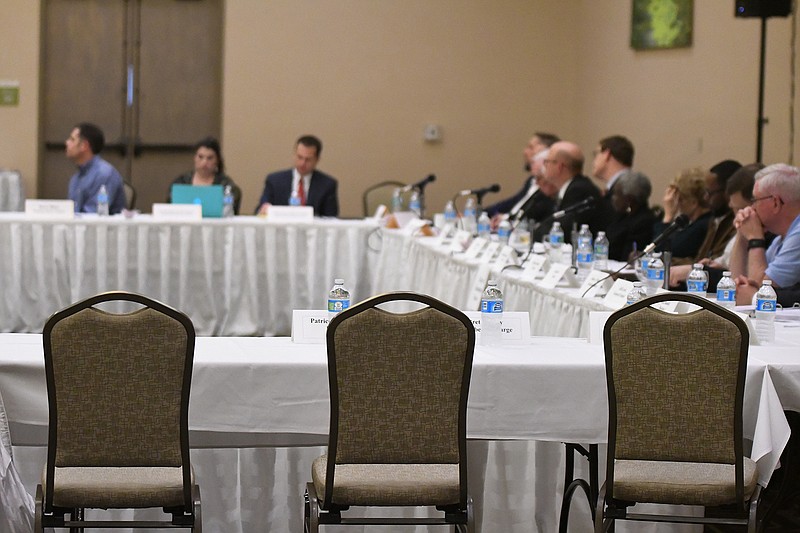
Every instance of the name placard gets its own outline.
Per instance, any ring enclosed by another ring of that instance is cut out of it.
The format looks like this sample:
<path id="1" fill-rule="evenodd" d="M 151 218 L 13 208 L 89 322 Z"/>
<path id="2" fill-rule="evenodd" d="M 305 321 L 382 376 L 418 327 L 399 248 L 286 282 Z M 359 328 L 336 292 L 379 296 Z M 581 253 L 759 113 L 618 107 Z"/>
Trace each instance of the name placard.
<path id="1" fill-rule="evenodd" d="M 270 205 L 267 211 L 267 219 L 271 221 L 285 222 L 309 222 L 313 221 L 314 215 L 313 206 L 288 206 Z"/>
<path id="2" fill-rule="evenodd" d="M 633 287 L 633 282 L 620 278 L 616 280 L 608 291 L 602 302 L 608 309 L 619 309 L 626 305 L 627 301 L 627 295 Z"/>
<path id="3" fill-rule="evenodd" d="M 579 293 L 585 298 L 592 298 L 597 295 L 605 295 L 613 283 L 613 280 L 609 274 L 600 270 L 591 270 L 584 282 L 579 289 Z"/>
<path id="4" fill-rule="evenodd" d="M 417 218 L 413 218 L 409 220 L 402 226 L 401 233 L 408 236 L 414 235 L 420 231 L 427 226 L 427 220 Z"/>
<path id="5" fill-rule="evenodd" d="M 463 257 L 472 259 L 473 258 L 477 258 L 488 242 L 487 240 L 481 237 L 477 237 L 472 241 L 467 249 L 464 253 Z"/>
<path id="6" fill-rule="evenodd" d="M 202 220 L 202 204 L 182 204 L 160 203 L 154 203 L 152 207 L 152 214 L 154 219 L 159 220 L 190 221 L 197 221 Z"/>
<path id="7" fill-rule="evenodd" d="M 502 342 L 505 344 L 526 344 L 530 343 L 530 321 L 528 312 L 504 312 L 501 322 Z M 468 318 L 472 321 L 476 331 L 476 343 L 477 345 L 481 334 L 481 313 L 478 311 L 464 311 Z"/>
<path id="8" fill-rule="evenodd" d="M 74 201 L 70 200 L 48 200 L 26 199 L 24 212 L 27 217 L 39 219 L 56 220 L 69 220 L 74 219 L 75 215 L 74 210 Z"/>
<path id="9" fill-rule="evenodd" d="M 538 282 L 541 287 L 551 289 L 555 288 L 558 283 L 566 274 L 569 269 L 571 269 L 571 265 L 563 263 L 551 263 L 550 268 L 544 276 L 542 280 Z"/>
<path id="10" fill-rule="evenodd" d="M 328 324 L 331 318 L 327 310 L 293 310 L 292 321 L 292 342 L 299 344 L 324 344 L 326 341 L 326 333 Z"/>
<path id="11" fill-rule="evenodd" d="M 472 234 L 468 231 L 462 230 L 456 230 L 451 242 L 450 247 L 450 251 L 457 252 L 462 252 L 468 248 L 470 244 L 472 238 Z"/>
<path id="12" fill-rule="evenodd" d="M 547 264 L 547 257 L 543 254 L 532 254 L 528 259 L 525 264 L 524 269 L 526 276 L 532 278 L 530 279 L 535 279 L 538 274 Z"/>
<path id="13" fill-rule="evenodd" d="M 518 261 L 517 255 L 515 249 L 508 245 L 504 245 L 501 249 L 495 262 L 495 266 L 501 268 L 510 265 L 517 265 Z"/>
<path id="14" fill-rule="evenodd" d="M 498 241 L 493 241 L 488 244 L 484 249 L 480 257 L 480 262 L 487 264 L 493 260 L 499 249 L 501 245 Z"/>

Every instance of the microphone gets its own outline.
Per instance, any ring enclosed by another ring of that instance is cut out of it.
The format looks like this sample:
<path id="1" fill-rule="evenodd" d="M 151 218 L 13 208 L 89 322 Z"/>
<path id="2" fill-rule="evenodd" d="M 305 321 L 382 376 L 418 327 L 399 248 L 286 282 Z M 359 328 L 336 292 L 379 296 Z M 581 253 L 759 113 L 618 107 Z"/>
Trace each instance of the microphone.
<path id="1" fill-rule="evenodd" d="M 673 222 L 659 235 L 651 243 L 646 246 L 642 252 L 642 256 L 650 253 L 665 240 L 669 238 L 674 233 L 686 227 L 689 223 L 689 219 L 687 215 L 681 214 L 673 220 Z"/>
<path id="2" fill-rule="evenodd" d="M 402 192 L 406 192 L 411 190 L 415 188 L 422 192 L 424 188 L 427 184 L 436 180 L 436 176 L 434 174 L 430 174 L 425 178 L 414 184 L 407 185 L 402 188 Z"/>
<path id="3" fill-rule="evenodd" d="M 499 192 L 501 188 L 499 184 L 493 184 L 493 185 L 486 187 L 475 189 L 469 189 L 461 190 L 458 194 L 458 196 L 477 195 L 475 196 L 481 197 L 488 193 L 495 193 Z"/>
<path id="4" fill-rule="evenodd" d="M 552 214 L 550 218 L 554 220 L 558 220 L 562 218 L 566 215 L 570 213 L 583 211 L 592 207 L 597 200 L 593 197 L 588 197 L 582 201 L 572 205 L 562 210 L 557 211 Z"/>

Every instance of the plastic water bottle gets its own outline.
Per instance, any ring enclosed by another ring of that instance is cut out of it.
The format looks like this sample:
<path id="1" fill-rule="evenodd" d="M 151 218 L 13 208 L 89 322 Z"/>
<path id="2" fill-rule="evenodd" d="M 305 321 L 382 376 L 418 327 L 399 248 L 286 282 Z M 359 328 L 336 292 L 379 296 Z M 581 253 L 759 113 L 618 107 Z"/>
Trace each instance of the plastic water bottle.
<path id="1" fill-rule="evenodd" d="M 457 214 L 454 205 L 452 201 L 448 201 L 445 207 L 444 211 L 444 215 L 445 223 L 450 225 L 455 226 L 457 219 Z"/>
<path id="2" fill-rule="evenodd" d="M 477 227 L 476 210 L 476 205 L 473 198 L 469 197 L 465 204 L 462 219 L 462 226 L 464 230 L 474 235 L 476 232 Z"/>
<path id="3" fill-rule="evenodd" d="M 759 341 L 763 343 L 773 342 L 775 337 L 775 331 L 774 322 L 777 305 L 777 296 L 772 286 L 772 280 L 766 279 L 762 282 L 762 286 L 756 294 L 756 304 L 755 308 L 756 322 L 756 331 Z"/>
<path id="4" fill-rule="evenodd" d="M 224 189 L 223 204 L 223 217 L 233 217 L 235 213 L 234 212 L 234 199 L 232 191 L 232 187 L 230 185 L 226 185 Z"/>
<path id="5" fill-rule="evenodd" d="M 101 185 L 97 195 L 97 214 L 100 216 L 109 216 L 109 198 L 106 186 L 105 185 Z"/>
<path id="6" fill-rule="evenodd" d="M 647 297 L 647 294 L 643 286 L 642 282 L 636 280 L 633 284 L 633 288 L 628 292 L 626 300 L 626 306 L 631 305 Z"/>
<path id="7" fill-rule="evenodd" d="M 488 240 L 491 234 L 491 224 L 490 219 L 487 212 L 483 211 L 477 222 L 477 230 L 478 236 Z"/>
<path id="8" fill-rule="evenodd" d="M 421 218 L 422 214 L 421 209 L 421 203 L 418 191 L 414 190 L 409 200 L 409 210 L 414 213 Z"/>
<path id="9" fill-rule="evenodd" d="M 695 263 L 692 270 L 689 274 L 687 280 L 687 292 L 701 296 L 705 296 L 707 291 L 708 279 L 708 274 L 703 270 L 703 265 L 699 263 Z"/>
<path id="10" fill-rule="evenodd" d="M 600 270 L 607 270 L 608 268 L 609 242 L 604 231 L 598 231 L 598 233 L 594 243 L 594 268 Z"/>
<path id="11" fill-rule="evenodd" d="M 393 193 L 392 198 L 392 212 L 395 213 L 401 212 L 403 209 L 403 204 L 402 191 L 400 188 L 396 188 Z"/>
<path id="12" fill-rule="evenodd" d="M 300 206 L 301 204 L 300 198 L 298 193 L 297 190 L 293 190 L 291 193 L 289 201 L 289 205 L 292 206 Z"/>
<path id="13" fill-rule="evenodd" d="M 497 235 L 499 240 L 502 244 L 508 244 L 511 232 L 511 226 L 510 222 L 506 219 L 501 221 L 498 227 Z"/>
<path id="14" fill-rule="evenodd" d="M 481 306 L 481 343 L 484 345 L 496 345 L 501 343 L 502 335 L 501 324 L 504 304 L 503 299 L 503 295 L 495 280 L 488 280 L 486 288 L 482 295 Z"/>
<path id="15" fill-rule="evenodd" d="M 564 233 L 559 221 L 554 221 L 549 234 L 550 254 L 550 260 L 556 263 L 562 263 L 562 248 L 564 244 Z"/>
<path id="16" fill-rule="evenodd" d="M 346 310 L 350 305 L 350 293 L 344 286 L 344 279 L 335 279 L 334 285 L 328 295 L 328 311 L 331 318 L 340 312 Z"/>
<path id="17" fill-rule="evenodd" d="M 736 304 L 736 285 L 731 276 L 731 271 L 724 271 L 722 277 L 718 283 L 716 291 L 718 304 L 729 309 L 733 309 Z"/>
<path id="18" fill-rule="evenodd" d="M 658 288 L 663 287 L 665 271 L 660 252 L 657 252 L 652 254 L 652 255 L 648 261 L 646 271 L 646 280 L 645 284 L 648 289 L 648 294 L 652 295 L 656 293 Z"/>
<path id="19" fill-rule="evenodd" d="M 593 246 L 592 235 L 587 224 L 582 224 L 579 232 L 577 236 L 576 261 L 578 279 L 582 281 L 585 280 L 589 272 L 593 267 Z"/>

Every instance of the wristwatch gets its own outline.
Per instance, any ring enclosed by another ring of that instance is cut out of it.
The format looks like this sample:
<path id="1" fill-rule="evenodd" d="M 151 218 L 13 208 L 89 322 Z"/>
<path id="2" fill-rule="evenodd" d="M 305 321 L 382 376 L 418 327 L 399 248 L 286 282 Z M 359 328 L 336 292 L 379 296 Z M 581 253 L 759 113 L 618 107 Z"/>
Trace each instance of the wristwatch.
<path id="1" fill-rule="evenodd" d="M 760 239 L 752 239 L 748 240 L 747 249 L 749 250 L 757 248 L 766 248 L 766 240 L 762 238 Z"/>

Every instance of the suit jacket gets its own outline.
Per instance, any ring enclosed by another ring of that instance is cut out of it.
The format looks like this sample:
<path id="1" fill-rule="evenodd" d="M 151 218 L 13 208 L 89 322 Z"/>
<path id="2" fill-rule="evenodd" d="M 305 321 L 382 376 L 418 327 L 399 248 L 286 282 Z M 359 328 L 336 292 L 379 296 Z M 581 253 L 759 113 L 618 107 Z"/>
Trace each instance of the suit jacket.
<path id="1" fill-rule="evenodd" d="M 606 227 L 606 232 L 609 243 L 609 258 L 618 261 L 627 261 L 635 242 L 639 251 L 645 248 L 653 239 L 652 229 L 656 218 L 649 206 L 643 206 L 638 211 L 624 214 Z"/>
<path id="2" fill-rule="evenodd" d="M 324 217 L 338 217 L 339 211 L 337 188 L 338 184 L 336 179 L 322 172 L 316 170 L 312 173 L 306 197 L 306 205 L 313 207 L 315 216 Z M 292 190 L 293 168 L 269 174 L 266 177 L 264 190 L 257 208 L 266 203 L 277 205 L 288 205 Z"/>
<path id="3" fill-rule="evenodd" d="M 509 213 L 512 208 L 526 195 L 534 178 L 533 176 L 529 176 L 520 190 L 512 196 L 489 206 L 485 210 L 490 217 L 492 217 L 499 213 Z"/>
<path id="4" fill-rule="evenodd" d="M 618 180 L 605 192 L 600 201 L 598 207 L 598 213 L 597 218 L 598 230 L 606 230 L 614 223 L 624 218 L 625 213 L 619 213 L 614 209 L 612 201 L 613 192 L 619 180 Z"/>
<path id="5" fill-rule="evenodd" d="M 566 243 L 571 243 L 571 234 L 574 224 L 579 231 L 581 224 L 587 224 L 594 235 L 600 228 L 599 218 L 600 211 L 598 205 L 601 195 L 599 190 L 587 176 L 577 175 L 570 182 L 560 203 L 556 205 L 556 210 L 564 210 L 591 197 L 595 199 L 595 205 L 590 208 L 578 213 L 569 213 L 560 219 L 561 226 L 564 231 Z M 552 220 L 548 220 L 536 229 L 534 233 L 534 239 L 540 241 L 543 236 L 549 232 L 552 225 Z"/>
<path id="6" fill-rule="evenodd" d="M 728 242 L 736 235 L 736 230 L 733 225 L 734 213 L 730 210 L 717 224 L 715 219 L 712 218 L 709 223 L 705 239 L 697 253 L 695 260 L 700 260 L 704 258 L 715 258 L 722 255 Z"/>

